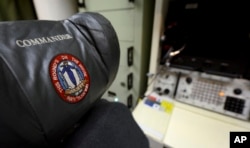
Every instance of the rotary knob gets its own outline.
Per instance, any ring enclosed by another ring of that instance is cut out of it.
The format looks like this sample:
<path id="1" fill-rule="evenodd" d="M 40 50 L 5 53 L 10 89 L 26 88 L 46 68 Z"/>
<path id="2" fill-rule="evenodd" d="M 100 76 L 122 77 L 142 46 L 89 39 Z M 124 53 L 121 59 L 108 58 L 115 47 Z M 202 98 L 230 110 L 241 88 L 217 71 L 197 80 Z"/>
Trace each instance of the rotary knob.
<path id="1" fill-rule="evenodd" d="M 235 88 L 233 92 L 235 93 L 233 94 L 239 95 L 243 92 L 242 91 L 240 88 L 236 88 L 236 90 Z"/>
<path id="2" fill-rule="evenodd" d="M 188 84 L 192 83 L 192 78 L 191 77 L 187 77 L 186 80 L 186 81 Z"/>
<path id="3" fill-rule="evenodd" d="M 156 87 L 155 90 L 159 92 L 162 90 L 161 87 Z"/>
<path id="4" fill-rule="evenodd" d="M 165 95 L 169 94 L 170 90 L 169 89 L 165 89 L 164 92 L 164 94 L 167 94 Z"/>

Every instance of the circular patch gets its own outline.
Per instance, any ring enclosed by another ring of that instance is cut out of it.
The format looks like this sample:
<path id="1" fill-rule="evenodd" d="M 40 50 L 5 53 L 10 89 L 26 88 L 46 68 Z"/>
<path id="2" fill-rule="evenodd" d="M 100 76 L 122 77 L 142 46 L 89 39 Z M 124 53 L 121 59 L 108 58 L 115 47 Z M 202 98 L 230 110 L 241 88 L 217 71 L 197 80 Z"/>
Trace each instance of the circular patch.
<path id="1" fill-rule="evenodd" d="M 90 86 L 90 82 L 89 75 L 85 67 L 79 59 L 72 55 L 68 54 L 60 54 L 55 57 L 54 57 L 50 63 L 50 75 L 53 85 L 55 88 L 57 92 L 63 100 L 69 103 L 76 103 L 82 100 L 83 100 L 87 93 Z"/>

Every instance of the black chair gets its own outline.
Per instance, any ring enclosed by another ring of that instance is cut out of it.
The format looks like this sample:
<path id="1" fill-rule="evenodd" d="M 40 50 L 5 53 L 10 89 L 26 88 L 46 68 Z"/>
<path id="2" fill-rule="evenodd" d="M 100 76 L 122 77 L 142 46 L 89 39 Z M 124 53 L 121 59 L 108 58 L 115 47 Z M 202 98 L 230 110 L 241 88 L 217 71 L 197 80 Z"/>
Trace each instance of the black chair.
<path id="1" fill-rule="evenodd" d="M 112 83 L 119 68 L 120 51 L 118 39 L 114 29 L 109 21 L 104 17 L 97 13 L 78 13 L 67 19 L 59 21 L 36 20 L 3 22 L 0 23 L 0 116 L 0 147 L 6 148 L 51 147 L 76 148 L 84 147 L 91 148 L 117 148 L 145 148 L 149 147 L 148 140 L 125 105 L 119 103 L 111 102 L 101 98 L 104 93 Z"/>

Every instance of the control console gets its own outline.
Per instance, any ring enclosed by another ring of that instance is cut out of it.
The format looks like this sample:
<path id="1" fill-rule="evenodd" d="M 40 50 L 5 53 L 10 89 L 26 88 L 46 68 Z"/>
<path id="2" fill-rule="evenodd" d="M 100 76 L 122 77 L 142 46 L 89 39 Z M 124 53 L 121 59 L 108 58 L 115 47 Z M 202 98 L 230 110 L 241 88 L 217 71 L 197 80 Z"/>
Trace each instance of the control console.
<path id="1" fill-rule="evenodd" d="M 157 93 L 161 96 L 167 96 L 171 98 L 173 98 L 175 93 L 176 88 L 178 79 L 178 74 L 175 72 L 168 71 L 164 70 L 161 70 L 157 75 L 155 79 L 154 84 L 153 91 Z"/>
<path id="2" fill-rule="evenodd" d="M 250 120 L 250 82 L 249 80 L 219 76 L 200 72 L 171 68 L 168 72 L 158 75 L 155 82 L 154 87 L 154 91 L 161 95 L 168 95 L 173 98 L 177 101 L 181 102 L 198 107 L 212 111 L 225 115 L 244 120 Z"/>

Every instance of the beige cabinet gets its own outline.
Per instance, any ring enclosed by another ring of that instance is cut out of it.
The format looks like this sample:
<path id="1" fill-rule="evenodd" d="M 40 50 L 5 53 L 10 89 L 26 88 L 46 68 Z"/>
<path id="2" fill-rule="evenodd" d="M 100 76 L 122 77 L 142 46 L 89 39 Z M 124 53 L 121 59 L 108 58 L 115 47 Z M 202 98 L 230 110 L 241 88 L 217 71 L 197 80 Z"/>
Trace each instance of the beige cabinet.
<path id="1" fill-rule="evenodd" d="M 144 94 L 147 86 L 147 79 L 146 74 L 148 70 L 151 42 L 153 20 L 154 6 L 154 0 L 99 0 L 84 0 L 84 8 L 78 8 L 80 12 L 88 11 L 89 12 L 97 12 L 103 15 L 108 19 L 109 19 L 117 33 L 121 51 L 120 58 L 120 64 L 118 73 L 115 80 L 111 86 L 102 97 L 110 101 L 117 101 L 125 104 L 132 109 L 133 109 L 136 104 L 139 97 Z"/>

